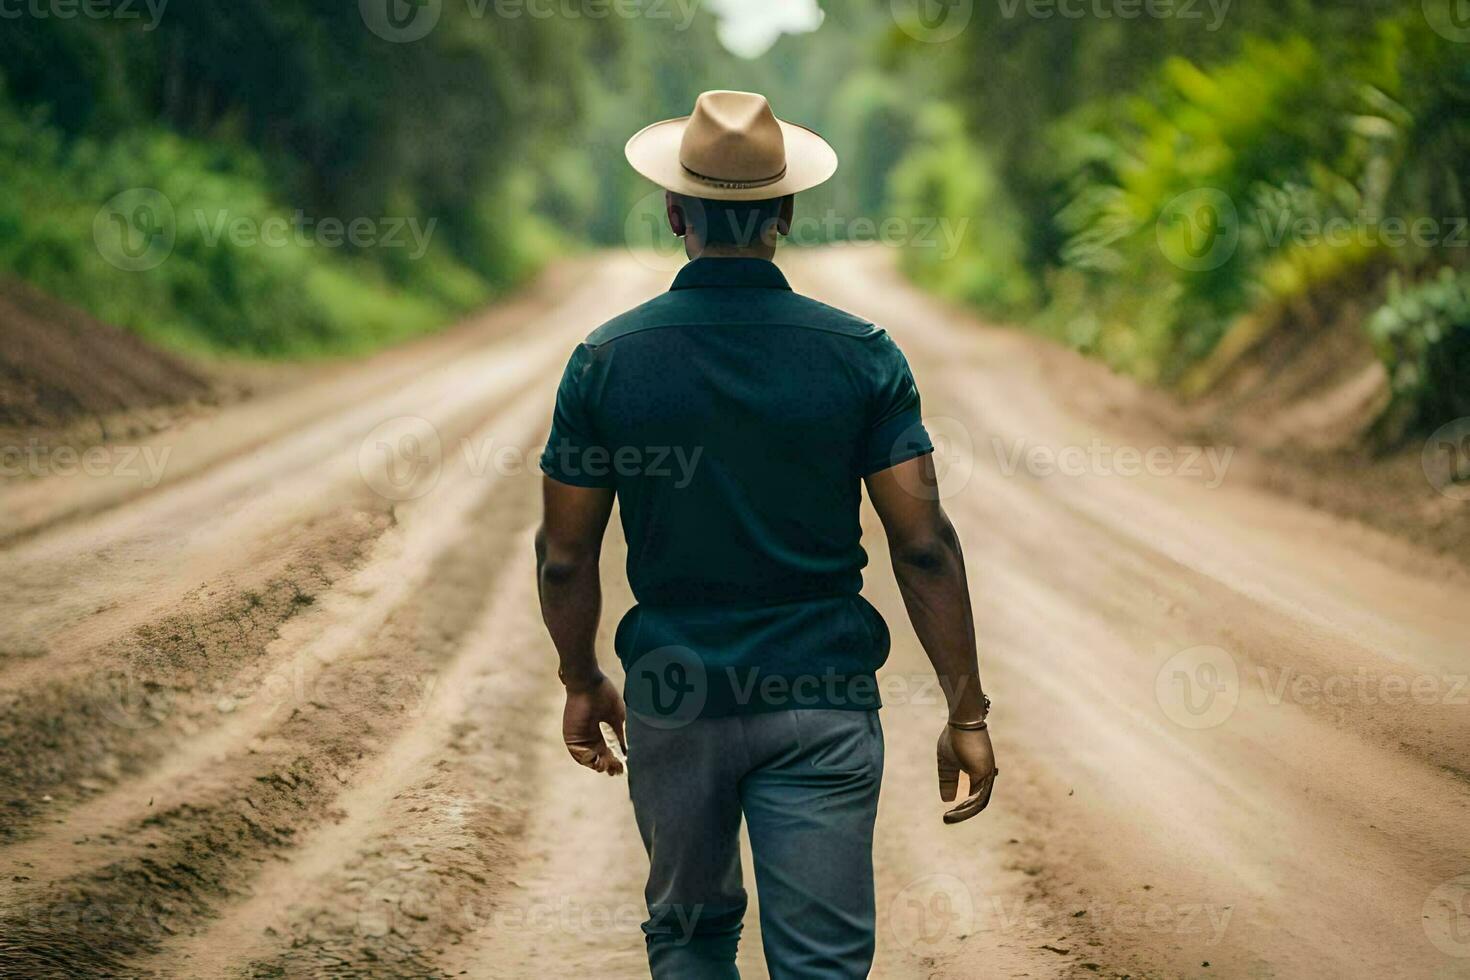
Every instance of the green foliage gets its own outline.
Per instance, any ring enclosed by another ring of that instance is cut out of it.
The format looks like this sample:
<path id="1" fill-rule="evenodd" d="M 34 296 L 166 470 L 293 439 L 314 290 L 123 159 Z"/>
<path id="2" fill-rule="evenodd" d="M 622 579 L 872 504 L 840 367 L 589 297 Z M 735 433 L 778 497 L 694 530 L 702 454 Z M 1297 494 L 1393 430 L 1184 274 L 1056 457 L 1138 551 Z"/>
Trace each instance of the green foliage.
<path id="1" fill-rule="evenodd" d="M 308 236 L 302 242 L 292 235 L 272 243 L 228 233 L 232 222 L 257 231 L 273 220 L 284 231 L 295 216 L 272 202 L 262 163 L 243 147 L 195 142 L 165 131 L 134 131 L 113 141 L 67 140 L 47 125 L 0 109 L 0 166 L 9 178 L 0 185 L 0 268 L 155 340 L 198 352 L 224 351 L 263 356 L 296 356 L 362 350 L 430 329 L 486 296 L 487 285 L 429 240 L 429 251 L 396 269 Z M 173 209 L 158 220 L 174 234 L 171 250 L 153 267 L 138 271 L 115 266 L 93 232 L 101 204 L 120 192 L 140 186 L 158 191 Z"/>
<path id="2" fill-rule="evenodd" d="M 1027 310 L 1034 301 L 1032 283 L 1021 261 L 1019 220 L 984 152 L 967 137 L 959 113 L 947 105 L 929 106 L 920 118 L 916 144 L 892 174 L 891 189 L 894 211 L 915 222 L 941 221 L 958 240 L 958 249 L 951 250 L 947 236 L 936 233 L 906 249 L 902 257 L 910 274 L 943 294 L 975 304 L 995 314 L 1012 315 Z"/>
<path id="3" fill-rule="evenodd" d="M 254 5 L 202 0 L 167 7 L 162 17 L 17 17 L 0 36 L 5 95 L 0 107 L 6 187 L 0 188 L 0 267 L 155 338 L 196 349 L 279 356 L 360 350 L 432 328 L 528 275 L 552 247 L 545 224 L 528 216 L 536 195 L 534 158 L 571 134 L 585 80 L 565 67 L 581 65 L 598 26 L 616 47 L 618 22 L 477 15 L 475 5 L 440 4 L 437 26 L 420 40 L 394 44 L 369 27 L 357 4 L 306 0 Z M 171 204 L 176 237 L 168 257 L 154 268 L 126 272 L 109 263 L 92 240 L 94 218 L 111 196 L 130 188 L 154 188 Z M 405 224 L 420 230 L 428 245 L 325 244 L 309 235 L 273 245 L 216 234 L 217 222 L 239 222 L 257 230 L 300 214 L 307 222 L 368 223 L 381 235 Z"/>
<path id="4" fill-rule="evenodd" d="M 1124 98 L 1115 109 L 1080 111 L 1057 124 L 1054 139 L 1072 197 L 1056 219 L 1068 236 L 1059 256 L 1062 264 L 1080 272 L 1086 287 L 1058 299 L 1051 318 L 1080 315 L 1096 322 L 1092 346 L 1118 366 L 1151 379 L 1170 380 L 1214 346 L 1232 317 L 1261 298 L 1256 272 L 1263 256 L 1277 245 L 1256 191 L 1267 181 L 1309 181 L 1316 161 L 1340 155 L 1341 92 L 1312 45 L 1299 38 L 1277 42 L 1247 41 L 1239 57 L 1210 71 L 1179 58 L 1168 58 L 1145 93 Z"/>
<path id="5" fill-rule="evenodd" d="M 1470 414 L 1470 388 L 1465 382 L 1470 376 L 1470 275 L 1444 267 L 1435 278 L 1406 288 L 1398 276 L 1393 279 L 1388 300 L 1368 321 L 1368 332 L 1389 373 L 1394 402 L 1387 417 L 1395 427 L 1430 429 Z"/>
<path id="6" fill-rule="evenodd" d="M 1051 332 L 1143 378 L 1173 383 L 1211 351 L 1238 316 L 1328 289 L 1375 289 L 1373 277 L 1392 267 L 1411 270 L 1448 259 L 1454 215 L 1465 215 L 1463 185 L 1455 164 L 1470 148 L 1466 119 L 1466 52 L 1430 41 L 1422 21 L 1388 19 L 1350 46 L 1340 48 L 1290 36 L 1272 42 L 1247 36 L 1236 55 L 1211 67 L 1169 57 L 1136 93 L 1084 105 L 1054 123 L 1049 138 L 1057 185 L 1067 189 L 1053 220 L 1064 241 L 1046 272 L 1047 306 L 1038 321 Z"/>
<path id="7" fill-rule="evenodd" d="M 955 207 L 1016 216 L 986 223 L 989 239 L 947 264 L 906 257 L 917 277 L 994 308 L 997 263 L 1006 282 L 1024 282 L 1019 313 L 1037 327 L 1138 377 L 1170 383 L 1183 380 L 1241 318 L 1349 295 L 1379 296 L 1394 269 L 1412 282 L 1444 264 L 1465 267 L 1466 159 L 1470 157 L 1470 47 L 1439 36 L 1421 12 L 1384 0 L 1345 4 L 1316 0 L 1236 7 L 1215 27 L 1176 18 L 1036 18 L 1006 16 L 1000 8 L 975 7 L 975 22 L 946 51 L 949 99 L 965 113 L 964 134 L 947 137 L 954 146 L 973 145 L 946 158 L 924 143 L 900 169 L 903 206 Z M 1438 328 L 1403 326 L 1393 344 L 1378 343 L 1396 378 L 1396 399 L 1420 425 L 1448 410 L 1442 394 L 1453 378 L 1466 390 L 1466 366 L 1453 350 L 1424 339 Z M 979 177 L 951 175 L 966 154 L 981 161 Z M 935 191 L 948 182 L 984 186 L 984 194 Z M 915 60 L 932 59 L 932 46 L 915 44 Z M 1379 325 L 1400 322 L 1385 312 Z"/>

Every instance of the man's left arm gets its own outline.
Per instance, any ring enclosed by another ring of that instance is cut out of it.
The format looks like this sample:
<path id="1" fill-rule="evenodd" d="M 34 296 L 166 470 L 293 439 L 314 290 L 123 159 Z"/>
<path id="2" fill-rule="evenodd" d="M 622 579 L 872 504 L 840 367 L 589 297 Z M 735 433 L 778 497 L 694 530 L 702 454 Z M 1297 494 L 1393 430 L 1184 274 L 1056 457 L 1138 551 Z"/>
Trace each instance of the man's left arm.
<path id="1" fill-rule="evenodd" d="M 560 657 L 559 675 L 568 692 L 563 721 L 563 737 L 569 752 L 580 765 L 616 776 L 624 767 L 607 743 L 599 726 L 605 722 L 612 728 L 625 752 L 625 711 L 621 695 L 597 665 L 595 641 L 601 608 L 599 562 L 602 543 L 615 494 L 612 488 L 573 486 L 546 476 L 543 481 L 544 519 L 536 537 L 538 591 L 543 617 Z"/>

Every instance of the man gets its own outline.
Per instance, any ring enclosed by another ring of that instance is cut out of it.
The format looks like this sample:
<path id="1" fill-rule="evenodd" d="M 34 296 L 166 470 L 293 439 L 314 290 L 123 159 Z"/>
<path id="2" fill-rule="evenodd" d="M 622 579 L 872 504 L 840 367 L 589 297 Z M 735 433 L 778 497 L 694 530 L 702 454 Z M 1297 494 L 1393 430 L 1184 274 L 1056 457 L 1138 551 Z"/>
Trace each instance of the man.
<path id="1" fill-rule="evenodd" d="M 600 731 L 607 724 L 625 746 L 634 813 L 650 858 L 645 933 L 654 978 L 737 978 L 734 958 L 746 903 L 737 834 L 744 815 L 755 864 L 765 956 L 774 979 L 866 977 L 875 947 L 871 844 L 883 759 L 875 672 L 888 655 L 889 631 L 861 595 L 860 502 L 864 481 L 888 537 L 894 569 L 913 625 L 946 694 L 949 712 L 938 746 L 940 797 L 954 801 L 962 769 L 971 794 L 944 819 L 958 823 L 986 807 L 996 773 L 977 668 L 973 624 L 959 540 L 938 502 L 929 442 L 909 366 L 891 338 L 872 324 L 793 293 L 772 261 L 778 234 L 789 234 L 794 194 L 823 182 L 836 170 L 836 154 L 816 133 L 777 119 L 759 94 L 719 91 L 701 94 L 691 116 L 649 126 L 631 139 L 625 152 L 634 168 L 666 189 L 668 219 L 691 257 L 669 292 L 599 327 L 574 352 L 563 376 L 544 456 L 544 522 L 536 541 L 540 599 L 567 691 L 564 742 L 577 763 L 614 775 L 623 765 Z M 622 697 L 599 668 L 593 645 L 600 613 L 599 553 L 615 496 L 628 545 L 627 573 L 638 604 L 620 621 L 614 644 L 628 677 Z"/>

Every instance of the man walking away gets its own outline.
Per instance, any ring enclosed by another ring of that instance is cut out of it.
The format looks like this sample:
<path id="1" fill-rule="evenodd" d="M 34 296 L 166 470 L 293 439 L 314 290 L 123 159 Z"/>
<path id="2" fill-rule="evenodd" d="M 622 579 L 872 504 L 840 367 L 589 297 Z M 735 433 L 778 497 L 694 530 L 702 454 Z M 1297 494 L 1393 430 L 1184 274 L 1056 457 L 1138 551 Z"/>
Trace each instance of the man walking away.
<path id="1" fill-rule="evenodd" d="M 540 598 L 567 692 L 563 729 L 573 759 L 602 773 L 623 771 L 599 726 L 607 724 L 625 744 L 633 809 L 650 860 L 645 931 L 651 972 L 659 980 L 736 979 L 735 954 L 746 904 L 738 837 L 743 817 L 754 857 L 765 956 L 773 979 L 866 977 L 874 954 L 873 828 L 884 759 L 876 673 L 889 652 L 889 629 L 860 593 L 865 563 L 859 518 L 863 484 L 883 524 L 909 617 L 946 693 L 949 715 L 938 742 L 940 797 L 955 800 L 960 771 L 967 773 L 970 796 L 944 815 L 949 824 L 970 818 L 988 804 L 995 774 L 961 548 L 936 494 L 931 444 L 921 423 L 919 395 L 904 356 L 883 329 L 793 292 L 772 260 L 778 235 L 789 233 L 796 193 L 828 180 L 838 166 L 834 151 L 812 131 L 777 119 L 760 95 L 716 90 L 699 96 L 692 115 L 651 125 L 630 139 L 625 152 L 634 168 L 666 189 L 668 219 L 690 258 L 668 292 L 600 326 L 572 353 L 557 394 L 552 431 L 544 455 L 544 522 L 536 540 Z M 599 668 L 593 645 L 601 607 L 598 557 L 615 496 L 628 546 L 627 573 L 637 604 L 620 620 L 614 644 L 627 676 L 621 695 Z"/>

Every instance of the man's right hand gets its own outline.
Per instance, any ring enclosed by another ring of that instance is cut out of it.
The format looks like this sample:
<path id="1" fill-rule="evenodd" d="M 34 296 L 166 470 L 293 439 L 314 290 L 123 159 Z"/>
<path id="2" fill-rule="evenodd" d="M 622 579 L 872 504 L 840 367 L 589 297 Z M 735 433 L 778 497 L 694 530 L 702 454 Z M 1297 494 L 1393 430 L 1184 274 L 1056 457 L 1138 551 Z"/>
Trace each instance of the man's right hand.
<path id="1" fill-rule="evenodd" d="M 959 773 L 963 771 L 967 775 L 969 795 L 960 803 L 945 813 L 943 822 L 950 824 L 964 821 L 983 811 L 989 802 L 997 769 L 988 730 L 968 731 L 946 725 L 940 736 L 937 749 L 939 786 L 941 798 L 944 802 L 953 802 L 957 797 Z"/>

